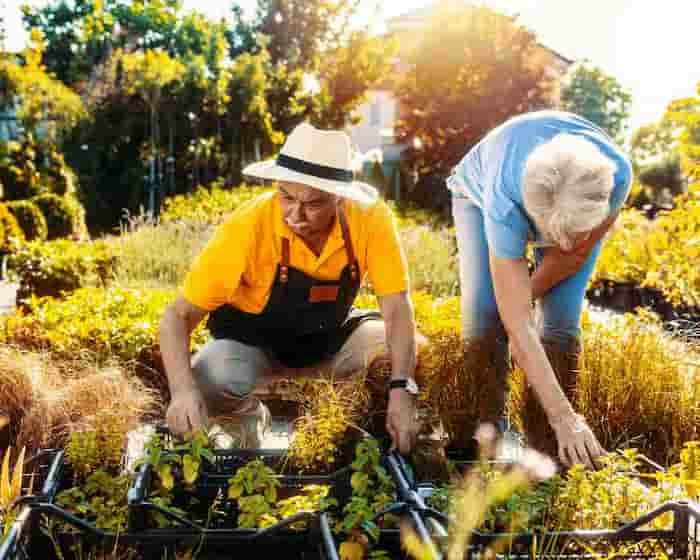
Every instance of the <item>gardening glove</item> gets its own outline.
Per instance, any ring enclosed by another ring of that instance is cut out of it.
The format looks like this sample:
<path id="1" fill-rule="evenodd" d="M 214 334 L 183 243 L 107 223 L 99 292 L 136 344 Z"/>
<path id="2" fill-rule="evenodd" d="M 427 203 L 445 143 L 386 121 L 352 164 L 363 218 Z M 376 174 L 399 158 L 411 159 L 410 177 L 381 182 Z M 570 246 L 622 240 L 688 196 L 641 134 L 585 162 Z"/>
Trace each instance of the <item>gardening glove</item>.
<path id="1" fill-rule="evenodd" d="M 169 428 L 173 434 L 180 435 L 205 427 L 208 421 L 208 414 L 206 404 L 200 391 L 196 387 L 192 387 L 173 393 L 171 401 L 166 413 L 166 420 Z"/>
<path id="2" fill-rule="evenodd" d="M 584 417 L 575 413 L 568 413 L 559 416 L 549 422 L 555 433 L 558 445 L 558 456 L 562 464 L 569 467 L 578 463 L 592 469 L 596 468 L 596 459 L 606 453 L 586 422 Z"/>
<path id="3" fill-rule="evenodd" d="M 419 429 L 419 427 L 416 417 L 416 408 L 413 396 L 406 391 L 402 390 L 394 390 L 390 392 L 387 408 L 386 421 L 386 429 L 392 439 L 392 450 L 398 449 L 401 454 L 408 454 L 415 443 Z"/>

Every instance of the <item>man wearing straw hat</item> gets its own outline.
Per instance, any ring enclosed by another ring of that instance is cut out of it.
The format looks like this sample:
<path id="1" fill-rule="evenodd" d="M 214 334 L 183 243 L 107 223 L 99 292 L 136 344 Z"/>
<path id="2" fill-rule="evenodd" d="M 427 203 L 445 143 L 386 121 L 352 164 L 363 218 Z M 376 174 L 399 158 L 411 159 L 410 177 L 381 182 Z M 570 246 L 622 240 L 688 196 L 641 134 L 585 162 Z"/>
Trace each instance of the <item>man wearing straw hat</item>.
<path id="1" fill-rule="evenodd" d="M 387 413 L 387 429 L 399 451 L 408 453 L 417 434 L 414 399 L 417 388 L 413 378 L 416 359 L 416 339 L 407 268 L 390 210 L 372 187 L 353 179 L 352 150 L 348 135 L 339 131 L 322 131 L 303 123 L 290 134 L 277 159 L 252 164 L 243 170 L 246 175 L 276 181 L 278 188 L 243 205 L 223 224 L 190 268 L 181 295 L 166 309 L 160 325 L 160 344 L 172 398 L 166 415 L 170 429 L 179 434 L 205 425 L 209 414 L 237 415 L 246 429 L 250 447 L 259 447 L 270 418 L 268 410 L 251 392 L 266 379 L 332 372 L 337 378 L 369 365 L 376 358 L 388 353 L 392 364 Z M 365 274 L 378 297 L 381 313 L 355 310 L 352 305 Z M 191 333 L 207 314 L 211 339 L 190 362 L 189 344 Z"/>

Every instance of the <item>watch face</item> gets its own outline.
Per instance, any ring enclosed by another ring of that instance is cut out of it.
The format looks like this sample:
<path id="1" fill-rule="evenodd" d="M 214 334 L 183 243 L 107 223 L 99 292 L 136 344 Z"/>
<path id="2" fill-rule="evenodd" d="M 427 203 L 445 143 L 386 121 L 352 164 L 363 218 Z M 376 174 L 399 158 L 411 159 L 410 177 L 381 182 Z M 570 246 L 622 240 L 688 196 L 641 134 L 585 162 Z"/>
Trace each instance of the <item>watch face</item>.
<path id="1" fill-rule="evenodd" d="M 419 389 L 416 382 L 412 379 L 408 379 L 406 385 L 406 391 L 413 395 L 417 395 L 419 391 Z"/>

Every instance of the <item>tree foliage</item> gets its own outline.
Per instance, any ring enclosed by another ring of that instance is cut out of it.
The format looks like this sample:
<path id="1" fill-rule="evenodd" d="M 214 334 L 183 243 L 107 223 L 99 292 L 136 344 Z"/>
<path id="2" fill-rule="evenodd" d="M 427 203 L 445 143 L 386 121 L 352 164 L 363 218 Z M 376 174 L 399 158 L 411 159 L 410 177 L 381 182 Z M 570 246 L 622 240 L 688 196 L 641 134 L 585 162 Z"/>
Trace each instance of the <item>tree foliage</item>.
<path id="1" fill-rule="evenodd" d="M 45 51 L 45 41 L 40 31 L 32 30 L 29 44 L 19 60 L 13 57 L 3 57 L 0 61 L 0 104 L 7 106 L 17 95 L 21 100 L 18 114 L 25 129 L 34 133 L 39 125 L 45 119 L 55 123 L 59 132 L 71 128 L 85 114 L 80 97 L 69 88 L 48 74 L 43 62 Z"/>
<path id="2" fill-rule="evenodd" d="M 683 171 L 694 181 L 700 181 L 700 81 L 697 87 L 697 96 L 675 100 L 669 104 L 666 115 L 669 120 L 680 127 L 680 133 L 678 138 L 682 161 Z"/>
<path id="3" fill-rule="evenodd" d="M 462 3 L 445 1 L 437 5 L 428 27 L 416 47 L 408 56 L 409 71 L 398 86 L 398 95 L 404 111 L 397 125 L 398 139 L 407 145 L 407 157 L 421 175 L 445 175 L 484 134 L 511 116 L 547 104 L 548 89 L 535 35 L 517 24 L 515 20 L 483 7 L 466 6 Z"/>
<path id="4" fill-rule="evenodd" d="M 680 152 L 677 138 L 679 134 L 679 127 L 669 119 L 664 117 L 657 122 L 647 124 L 638 128 L 632 135 L 630 139 L 630 155 L 640 187 L 636 202 L 637 207 L 641 203 L 662 205 L 669 204 L 673 197 L 685 191 L 686 183 L 682 173 Z"/>
<path id="5" fill-rule="evenodd" d="M 631 95 L 619 82 L 615 77 L 608 75 L 601 69 L 584 62 L 575 66 L 564 81 L 564 86 L 561 93 L 561 105 L 566 110 L 581 115 L 602 128 L 618 141 L 622 141 L 626 128 L 626 121 L 629 116 L 629 108 L 631 101 Z"/>
<path id="6" fill-rule="evenodd" d="M 47 46 L 45 61 L 48 70 L 64 83 L 82 88 L 89 78 L 93 69 L 107 58 L 113 49 L 124 48 L 128 50 L 143 49 L 160 49 L 171 55 L 191 53 L 204 54 L 208 46 L 207 38 L 216 26 L 201 16 L 181 17 L 182 2 L 178 0 L 61 0 L 34 7 L 27 5 L 22 7 L 24 24 L 27 29 L 39 29 L 46 38 Z"/>
<path id="7" fill-rule="evenodd" d="M 234 8 L 234 13 L 237 24 L 234 32 L 228 35 L 233 54 L 255 51 L 258 47 L 258 36 L 263 35 L 270 39 L 266 46 L 273 64 L 283 62 L 290 68 L 314 71 L 318 64 L 318 60 L 322 53 L 339 47 L 345 38 L 350 20 L 359 5 L 359 0 L 258 0 L 255 17 L 249 22 L 242 17 L 240 11 Z"/>
<path id="8" fill-rule="evenodd" d="M 341 129 L 349 124 L 358 122 L 353 112 L 359 104 L 365 100 L 366 92 L 374 85 L 382 80 L 390 70 L 390 61 L 398 49 L 395 43 L 380 37 L 370 37 L 365 31 L 356 31 L 349 36 L 346 43 L 325 54 L 319 69 L 320 83 L 319 101 L 312 121 L 322 127 Z"/>
<path id="9" fill-rule="evenodd" d="M 180 0 L 54 0 L 40 7 L 24 8 L 24 22 L 45 35 L 44 64 L 81 97 L 87 110 L 64 135 L 63 148 L 80 179 L 81 193 L 93 232 L 116 226 L 124 209 L 136 213 L 145 201 L 145 177 L 159 179 L 159 195 L 183 192 L 222 176 L 230 184 L 240 180 L 242 167 L 251 160 L 272 156 L 294 125 L 309 119 L 319 126 L 339 128 L 352 121 L 352 111 L 363 101 L 367 89 L 384 75 L 389 53 L 380 41 L 346 26 L 357 6 L 357 0 L 259 0 L 257 14 L 251 21 L 238 17 L 233 26 L 211 20 L 196 11 L 183 15 Z M 240 16 L 240 7 L 232 8 Z"/>

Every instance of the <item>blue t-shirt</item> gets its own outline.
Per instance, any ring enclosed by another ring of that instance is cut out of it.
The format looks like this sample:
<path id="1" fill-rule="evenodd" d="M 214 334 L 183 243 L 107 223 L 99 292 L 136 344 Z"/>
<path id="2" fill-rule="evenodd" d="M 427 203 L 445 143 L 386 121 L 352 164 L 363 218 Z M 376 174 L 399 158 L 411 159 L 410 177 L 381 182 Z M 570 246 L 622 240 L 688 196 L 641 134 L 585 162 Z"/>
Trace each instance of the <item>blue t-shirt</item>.
<path id="1" fill-rule="evenodd" d="M 632 168 L 628 159 L 603 130 L 585 119 L 572 113 L 557 111 L 537 111 L 512 118 L 490 132 L 475 146 L 469 151 L 454 169 L 447 182 L 448 188 L 457 196 L 466 196 L 482 209 L 489 248 L 499 257 L 514 259 L 524 258 L 528 239 L 538 239 L 542 236 L 526 213 L 523 201 L 522 179 L 527 158 L 536 147 L 563 133 L 581 136 L 591 141 L 616 164 L 617 169 L 614 175 L 614 185 L 610 201 L 610 213 L 620 209 L 628 196 L 632 180 Z"/>

